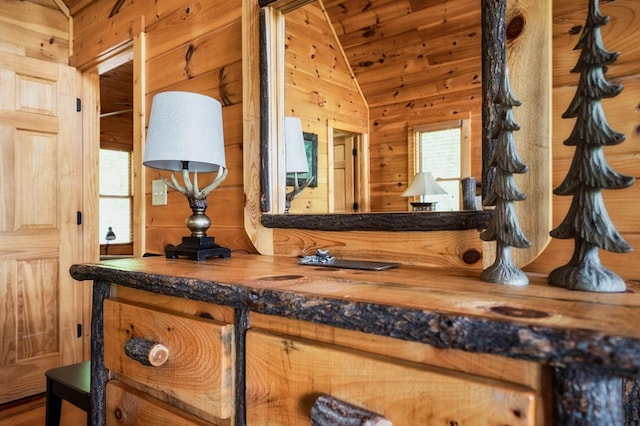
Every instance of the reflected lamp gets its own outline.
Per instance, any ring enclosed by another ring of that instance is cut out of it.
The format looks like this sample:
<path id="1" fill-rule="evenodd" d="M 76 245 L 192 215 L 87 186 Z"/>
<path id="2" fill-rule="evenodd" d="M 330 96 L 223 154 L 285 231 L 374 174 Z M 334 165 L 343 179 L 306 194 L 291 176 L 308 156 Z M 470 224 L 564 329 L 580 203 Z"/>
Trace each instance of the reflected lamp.
<path id="1" fill-rule="evenodd" d="M 285 213 L 288 213 L 292 200 L 296 198 L 307 186 L 312 183 L 314 176 L 309 177 L 306 181 L 301 184 L 298 179 L 298 173 L 309 173 L 308 161 L 306 153 L 301 121 L 298 117 L 285 117 L 285 173 L 293 173 L 293 188 L 291 192 L 285 194 Z"/>
<path id="2" fill-rule="evenodd" d="M 437 182 L 431 172 L 419 172 L 414 178 L 410 186 L 402 195 L 405 197 L 420 197 L 420 201 L 414 202 L 410 202 L 414 211 L 434 211 L 437 201 L 426 201 L 424 197 L 429 195 L 448 194 Z"/>
<path id="3" fill-rule="evenodd" d="M 185 224 L 191 232 L 190 236 L 182 238 L 182 243 L 176 246 L 168 245 L 165 249 L 167 259 L 185 256 L 192 260 L 201 260 L 211 257 L 230 257 L 230 249 L 216 245 L 213 237 L 206 236 L 206 232 L 212 223 L 206 213 L 208 194 L 221 184 L 228 175 L 225 160 L 222 112 L 221 104 L 213 98 L 200 94 L 189 92 L 170 91 L 156 94 L 153 99 L 149 121 L 143 163 L 148 168 L 171 171 L 171 181 L 161 176 L 162 181 L 170 188 L 184 194 L 193 213 L 186 219 Z M 217 171 L 217 176 L 211 183 L 201 190 L 198 185 L 198 173 L 212 173 Z M 181 172 L 184 185 L 180 184 L 174 172 Z M 193 182 L 189 176 L 193 172 Z"/>

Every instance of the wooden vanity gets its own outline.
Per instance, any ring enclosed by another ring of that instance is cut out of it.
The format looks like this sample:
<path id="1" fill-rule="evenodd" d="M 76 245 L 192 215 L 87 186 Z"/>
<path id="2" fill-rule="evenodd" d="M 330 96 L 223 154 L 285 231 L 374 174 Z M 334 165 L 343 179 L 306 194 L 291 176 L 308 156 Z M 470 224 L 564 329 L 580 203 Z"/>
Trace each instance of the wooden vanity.
<path id="1" fill-rule="evenodd" d="M 308 424 L 322 398 L 384 417 L 395 425 L 421 425 L 425 424 L 594 425 L 631 424 L 638 419 L 638 392 L 634 379 L 640 372 L 640 300 L 638 283 L 628 283 L 629 291 L 619 294 L 576 293 L 548 286 L 545 277 L 530 275 L 531 285 L 519 288 L 484 283 L 471 271 L 443 271 L 406 265 L 383 271 L 363 271 L 298 265 L 295 258 L 235 254 L 230 258 L 197 262 L 156 257 L 126 259 L 71 266 L 70 274 L 77 280 L 93 280 L 92 359 L 92 424 L 162 424 L 281 425 Z M 133 338 L 166 348 L 158 365 L 146 365 L 132 358 L 127 344 Z"/>

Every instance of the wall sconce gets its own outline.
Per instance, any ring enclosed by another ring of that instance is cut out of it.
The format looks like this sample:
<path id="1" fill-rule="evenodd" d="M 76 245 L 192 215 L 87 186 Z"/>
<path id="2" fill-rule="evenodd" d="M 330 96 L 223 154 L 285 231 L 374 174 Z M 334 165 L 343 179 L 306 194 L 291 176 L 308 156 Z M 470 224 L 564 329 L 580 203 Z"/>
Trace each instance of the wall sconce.
<path id="1" fill-rule="evenodd" d="M 207 205 L 206 196 L 226 179 L 227 171 L 225 160 L 222 113 L 220 102 L 210 97 L 196 93 L 172 91 L 156 94 L 152 103 L 143 162 L 145 166 L 157 169 L 171 171 L 171 182 L 161 176 L 162 181 L 169 187 L 185 195 L 193 214 L 184 221 L 191 232 L 191 236 L 182 238 L 182 243 L 177 246 L 169 245 L 165 248 L 166 258 L 185 256 L 192 260 L 201 260 L 211 257 L 230 257 L 230 250 L 215 244 L 214 237 L 209 237 L 205 234 L 211 223 L 205 212 Z M 217 178 L 202 190 L 198 189 L 198 172 L 203 173 L 217 172 Z M 184 186 L 180 185 L 175 176 L 176 171 L 182 171 Z M 194 172 L 193 183 L 190 178 L 189 172 Z"/>
<path id="2" fill-rule="evenodd" d="M 294 185 L 292 191 L 285 194 L 285 213 L 288 213 L 292 200 L 298 196 L 313 180 L 315 176 L 312 176 L 301 185 L 298 180 L 298 173 L 308 173 L 309 170 L 302 129 L 301 120 L 295 117 L 285 117 L 285 173 L 294 173 Z"/>
<path id="3" fill-rule="evenodd" d="M 414 178 L 410 186 L 402 195 L 406 197 L 411 197 L 420 196 L 420 202 L 413 202 L 409 203 L 413 206 L 413 211 L 434 211 L 437 203 L 436 201 L 429 202 L 425 201 L 425 196 L 429 195 L 448 194 L 435 180 L 431 172 L 419 172 Z"/>

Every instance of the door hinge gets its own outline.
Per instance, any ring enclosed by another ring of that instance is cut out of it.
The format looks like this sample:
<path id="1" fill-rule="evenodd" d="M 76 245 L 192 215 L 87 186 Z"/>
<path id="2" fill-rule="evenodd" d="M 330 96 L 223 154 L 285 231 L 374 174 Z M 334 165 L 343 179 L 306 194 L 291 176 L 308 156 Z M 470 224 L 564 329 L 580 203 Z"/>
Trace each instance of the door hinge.
<path id="1" fill-rule="evenodd" d="M 80 98 L 76 98 L 76 110 L 77 112 L 81 112 L 82 110 L 82 102 Z"/>
<path id="2" fill-rule="evenodd" d="M 77 326 L 77 336 L 78 338 L 82 337 L 82 328 L 83 330 L 82 324 L 78 323 Z"/>
<path id="3" fill-rule="evenodd" d="M 82 213 L 81 211 L 77 211 L 77 225 L 82 225 Z"/>
<path id="4" fill-rule="evenodd" d="M 359 203 L 355 202 L 353 204 L 353 209 L 354 211 L 358 211 L 358 204 Z"/>
<path id="5" fill-rule="evenodd" d="M 355 148 L 352 149 L 352 154 L 353 156 L 357 156 L 357 149 Z"/>

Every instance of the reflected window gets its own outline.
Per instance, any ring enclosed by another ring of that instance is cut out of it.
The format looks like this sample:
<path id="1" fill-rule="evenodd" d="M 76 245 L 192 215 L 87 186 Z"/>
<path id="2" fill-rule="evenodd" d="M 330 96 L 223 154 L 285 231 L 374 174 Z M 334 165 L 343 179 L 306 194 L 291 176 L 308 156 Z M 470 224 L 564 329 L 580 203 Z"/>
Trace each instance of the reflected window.
<path id="1" fill-rule="evenodd" d="M 99 227 L 100 244 L 106 244 L 107 230 L 111 227 L 116 236 L 116 240 L 108 243 L 121 244 L 132 242 L 132 204 L 133 200 L 131 186 L 131 153 L 127 151 L 100 149 L 99 168 Z"/>
<path id="2" fill-rule="evenodd" d="M 468 157 L 468 150 L 469 120 L 457 120 L 420 126 L 413 129 L 413 161 L 414 165 L 411 176 L 421 172 L 431 172 L 439 184 L 448 194 L 430 196 L 437 202 L 437 211 L 456 211 L 461 210 L 461 195 L 460 180 L 469 173 L 469 167 L 464 159 Z"/>

